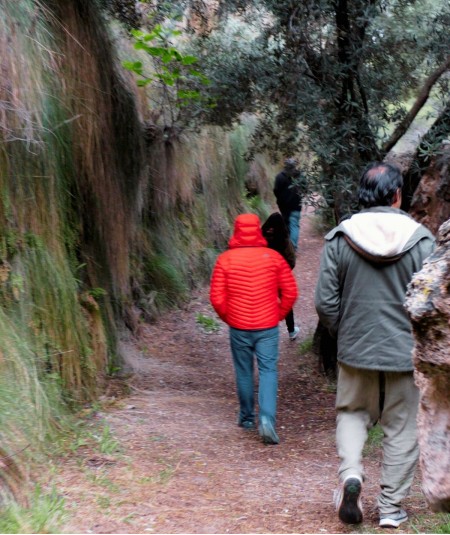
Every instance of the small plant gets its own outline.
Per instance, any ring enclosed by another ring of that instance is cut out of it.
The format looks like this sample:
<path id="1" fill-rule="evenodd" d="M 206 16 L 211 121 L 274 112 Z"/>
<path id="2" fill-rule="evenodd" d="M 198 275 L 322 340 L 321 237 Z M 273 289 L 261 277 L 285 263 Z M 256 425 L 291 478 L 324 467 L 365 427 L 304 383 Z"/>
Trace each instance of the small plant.
<path id="1" fill-rule="evenodd" d="M 78 435 L 76 435 L 70 444 L 69 447 L 72 452 L 75 452 L 80 448 L 84 447 L 88 445 L 88 438 L 84 436 Z"/>
<path id="2" fill-rule="evenodd" d="M 119 366 L 113 363 L 109 363 L 107 366 L 107 375 L 110 376 L 114 376 L 122 371 L 122 368 Z"/>
<path id="3" fill-rule="evenodd" d="M 107 296 L 107 291 L 104 289 L 100 287 L 95 287 L 97 288 L 91 288 L 89 291 L 89 295 L 91 295 L 95 300 L 99 300 L 99 298 L 104 297 L 106 294 Z"/>
<path id="4" fill-rule="evenodd" d="M 118 441 L 114 438 L 108 425 L 103 426 L 102 435 L 92 435 L 98 444 L 100 452 L 103 454 L 110 455 L 119 451 L 120 447 Z"/>
<path id="5" fill-rule="evenodd" d="M 265 202 L 260 195 L 254 195 L 254 196 L 247 198 L 246 201 L 249 207 L 250 211 L 258 215 L 262 222 L 268 218 L 270 211 L 268 206 Z"/>
<path id="6" fill-rule="evenodd" d="M 219 330 L 220 326 L 218 322 L 214 319 L 204 315 L 201 313 L 199 313 L 196 318 L 196 322 L 207 332 L 215 332 Z"/>

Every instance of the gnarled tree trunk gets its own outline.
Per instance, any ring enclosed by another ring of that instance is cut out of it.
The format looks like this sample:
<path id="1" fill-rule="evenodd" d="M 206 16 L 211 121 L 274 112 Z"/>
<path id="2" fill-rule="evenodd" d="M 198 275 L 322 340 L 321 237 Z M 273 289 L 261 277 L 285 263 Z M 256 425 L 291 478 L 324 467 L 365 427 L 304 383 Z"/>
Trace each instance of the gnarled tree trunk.
<path id="1" fill-rule="evenodd" d="M 435 235 L 441 225 L 450 218 L 450 142 L 446 141 L 441 147 L 438 156 L 432 160 L 428 168 L 424 173 L 418 186 L 413 196 L 411 207 L 409 212 L 412 216 L 430 229 Z"/>
<path id="2" fill-rule="evenodd" d="M 426 261 L 422 270 L 414 276 L 407 293 L 406 306 L 411 318 L 415 342 L 413 357 L 416 381 L 420 391 L 420 403 L 418 419 L 420 458 L 423 480 L 423 491 L 433 511 L 450 511 L 450 328 L 450 219 L 439 228 L 437 249 Z"/>

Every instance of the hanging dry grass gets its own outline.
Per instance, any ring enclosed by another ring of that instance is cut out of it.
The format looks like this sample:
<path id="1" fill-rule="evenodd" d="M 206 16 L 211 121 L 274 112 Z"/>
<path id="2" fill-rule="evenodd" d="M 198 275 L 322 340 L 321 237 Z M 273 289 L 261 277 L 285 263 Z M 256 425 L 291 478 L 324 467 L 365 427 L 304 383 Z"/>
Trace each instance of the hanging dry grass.
<path id="1" fill-rule="evenodd" d="M 93 254 L 98 262 L 103 255 L 105 261 L 101 261 L 115 291 L 124 295 L 128 292 L 130 243 L 136 216 L 136 204 L 142 170 L 143 153 L 142 132 L 133 98 L 118 70 L 118 66 L 103 18 L 99 14 L 96 4 L 88 0 L 59 2 L 54 13 L 48 14 L 62 51 L 59 68 L 64 77 L 65 104 L 74 120 L 71 125 L 73 163 L 77 173 L 74 185 L 78 199 L 77 208 L 83 226 L 82 230 L 89 254 Z M 101 254 L 94 254 L 97 249 Z"/>
<path id="2" fill-rule="evenodd" d="M 1 267 L 0 310 L 0 435 L 3 458 L 11 458 L 10 463 L 0 459 L 0 481 L 15 494 L 26 460 L 37 458 L 64 409 L 61 392 L 68 401 L 83 401 L 95 397 L 99 382 L 105 371 L 107 362 L 107 346 L 104 327 L 98 311 L 87 310 L 78 299 L 79 286 L 76 254 L 81 226 L 76 221 L 69 193 L 74 192 L 75 160 L 71 150 L 76 120 L 71 113 L 64 90 L 61 54 L 48 26 L 49 10 L 41 3 L 29 0 L 10 2 L 2 0 L 0 4 L 0 45 L 2 49 L 2 76 L 0 80 L 0 260 Z M 89 221 L 92 215 L 87 213 L 84 220 Z"/>

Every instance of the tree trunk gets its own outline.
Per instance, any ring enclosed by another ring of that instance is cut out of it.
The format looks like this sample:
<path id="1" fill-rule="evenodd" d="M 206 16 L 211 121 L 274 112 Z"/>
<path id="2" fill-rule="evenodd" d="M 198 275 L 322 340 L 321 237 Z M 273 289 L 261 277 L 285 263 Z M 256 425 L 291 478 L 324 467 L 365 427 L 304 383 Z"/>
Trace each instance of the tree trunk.
<path id="1" fill-rule="evenodd" d="M 410 166 L 404 177 L 403 197 L 401 209 L 409 211 L 414 193 L 422 177 L 430 165 L 431 158 L 430 155 L 430 147 L 434 152 L 440 147 L 443 141 L 447 139 L 450 134 L 450 101 L 439 116 L 433 125 L 423 137 L 421 141 Z"/>
<path id="2" fill-rule="evenodd" d="M 420 451 L 420 459 L 423 481 L 423 491 L 432 510 L 450 512 L 450 420 L 450 241 L 450 219 L 439 228 L 438 248 L 425 263 L 423 269 L 414 276 L 407 293 L 406 306 L 411 318 L 415 342 L 413 357 L 415 371 L 416 383 L 420 391 L 420 401 L 418 419 L 418 431 Z"/>
<path id="3" fill-rule="evenodd" d="M 431 164 L 424 174 L 413 196 L 411 207 L 409 213 L 418 221 L 428 227 L 431 232 L 436 235 L 440 226 L 450 218 L 450 143 L 443 144 L 438 157 L 433 159 Z"/>

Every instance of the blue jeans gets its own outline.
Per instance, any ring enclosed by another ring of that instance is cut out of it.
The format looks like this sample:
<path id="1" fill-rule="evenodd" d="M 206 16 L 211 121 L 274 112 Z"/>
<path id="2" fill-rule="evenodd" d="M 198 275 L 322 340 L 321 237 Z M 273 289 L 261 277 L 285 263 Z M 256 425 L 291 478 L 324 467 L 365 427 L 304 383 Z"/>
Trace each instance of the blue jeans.
<path id="1" fill-rule="evenodd" d="M 278 380 L 278 353 L 279 331 L 278 326 L 269 329 L 255 330 L 241 330 L 230 327 L 230 343 L 235 371 L 238 397 L 240 406 L 239 423 L 246 421 L 254 421 L 255 416 L 254 405 L 254 354 L 256 356 L 259 378 L 258 400 L 259 408 L 259 417 L 266 416 L 273 425 L 275 425 L 276 415 Z"/>
<path id="2" fill-rule="evenodd" d="M 300 226 L 299 228 L 300 223 L 301 211 L 291 211 L 289 214 L 288 227 L 290 239 L 294 247 L 295 251 L 297 251 L 300 232 Z"/>

